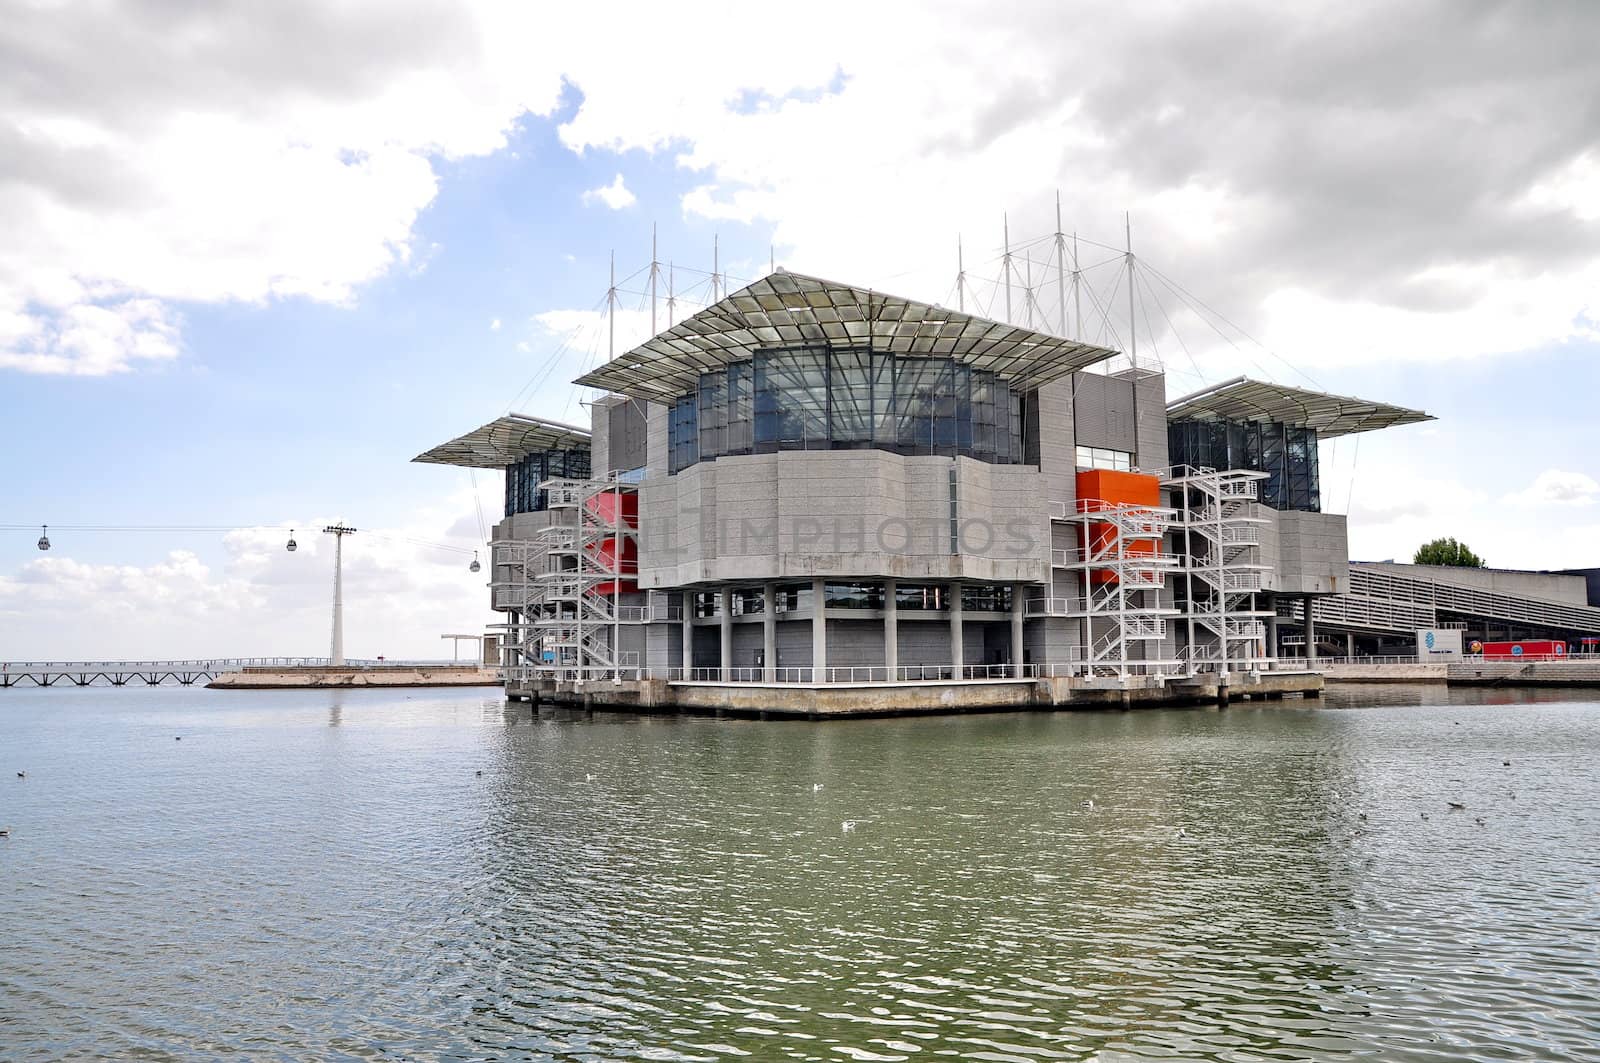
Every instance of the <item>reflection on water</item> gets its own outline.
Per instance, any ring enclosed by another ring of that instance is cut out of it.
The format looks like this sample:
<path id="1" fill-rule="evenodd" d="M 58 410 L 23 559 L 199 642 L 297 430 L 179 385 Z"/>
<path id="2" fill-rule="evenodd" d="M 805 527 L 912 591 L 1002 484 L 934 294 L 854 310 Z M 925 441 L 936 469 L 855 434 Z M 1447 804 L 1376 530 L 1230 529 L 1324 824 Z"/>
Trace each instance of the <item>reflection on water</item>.
<path id="1" fill-rule="evenodd" d="M 1600 703 L 1547 692 L 1353 686 L 1316 701 L 1203 710 L 771 723 L 535 711 L 470 692 L 7 691 L 0 702 L 0 905 L 0 1055 L 466 1058 L 832 1059 L 1405 1059 L 1594 1058 L 1600 1007 L 1595 881 Z"/>

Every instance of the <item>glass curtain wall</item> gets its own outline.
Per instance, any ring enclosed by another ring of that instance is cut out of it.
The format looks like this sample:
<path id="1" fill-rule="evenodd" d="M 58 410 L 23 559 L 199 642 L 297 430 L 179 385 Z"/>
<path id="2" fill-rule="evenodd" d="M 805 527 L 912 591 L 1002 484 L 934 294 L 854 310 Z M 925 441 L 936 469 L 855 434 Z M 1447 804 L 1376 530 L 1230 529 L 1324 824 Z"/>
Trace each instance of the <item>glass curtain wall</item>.
<path id="1" fill-rule="evenodd" d="M 677 400 L 669 417 L 669 473 L 725 455 L 812 449 L 879 449 L 908 454 L 961 455 L 1000 464 L 1024 463 L 1026 428 L 1024 398 L 993 373 L 974 369 L 950 359 L 902 357 L 863 349 L 818 346 L 763 350 L 720 371 L 701 374 L 698 390 Z"/>
<path id="2" fill-rule="evenodd" d="M 1319 439 L 1313 429 L 1276 422 L 1190 421 L 1173 422 L 1169 427 L 1169 451 L 1172 464 L 1219 469 L 1246 469 L 1269 474 L 1260 487 L 1261 502 L 1277 510 L 1320 512 Z"/>
<path id="3" fill-rule="evenodd" d="M 591 474 L 591 451 L 585 448 L 567 450 L 553 450 L 529 454 L 517 463 L 507 466 L 505 470 L 505 517 L 520 513 L 543 511 L 548 507 L 546 493 L 537 486 L 546 480 L 563 478 L 588 479 Z"/>

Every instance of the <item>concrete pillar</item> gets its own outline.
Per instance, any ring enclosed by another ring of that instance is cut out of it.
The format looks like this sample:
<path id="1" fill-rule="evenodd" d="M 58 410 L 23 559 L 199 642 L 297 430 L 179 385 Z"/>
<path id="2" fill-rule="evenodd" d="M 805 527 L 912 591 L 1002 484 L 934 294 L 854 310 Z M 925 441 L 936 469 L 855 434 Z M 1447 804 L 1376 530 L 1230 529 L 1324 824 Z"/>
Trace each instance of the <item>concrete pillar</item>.
<path id="1" fill-rule="evenodd" d="M 688 678 L 688 670 L 693 667 L 693 637 L 694 595 L 692 591 L 684 591 L 681 595 L 681 666 L 685 672 L 684 679 Z"/>
<path id="2" fill-rule="evenodd" d="M 1346 632 L 1346 658 L 1354 658 L 1356 654 L 1355 649 L 1355 638 L 1353 632 Z"/>
<path id="3" fill-rule="evenodd" d="M 896 596 L 896 580 L 885 580 L 884 623 L 885 662 L 888 682 L 895 681 L 898 669 L 898 612 Z"/>
<path id="4" fill-rule="evenodd" d="M 1011 659 L 1013 676 L 1019 678 L 1023 676 L 1025 650 L 1024 649 L 1025 585 L 1018 583 L 1012 585 L 1011 634 Z"/>
<path id="5" fill-rule="evenodd" d="M 767 682 L 774 682 L 776 678 L 777 659 L 776 636 L 776 589 L 773 583 L 767 582 L 763 587 L 763 658 L 764 668 L 763 679 Z"/>
<path id="6" fill-rule="evenodd" d="M 1269 606 L 1273 611 L 1264 618 L 1266 633 L 1266 655 L 1271 658 L 1278 658 L 1278 618 L 1276 612 L 1276 599 L 1268 599 Z"/>
<path id="7" fill-rule="evenodd" d="M 732 655 L 732 593 L 730 588 L 723 588 L 719 593 L 719 602 L 720 666 L 724 670 L 722 677 L 724 681 L 731 679 L 728 670 L 734 666 Z"/>
<path id="8" fill-rule="evenodd" d="M 1315 622 L 1313 614 L 1313 597 L 1308 595 L 1303 598 L 1305 646 L 1306 656 L 1311 657 L 1316 655 L 1316 639 Z"/>
<path id="9" fill-rule="evenodd" d="M 962 603 L 961 584 L 952 581 L 947 588 L 950 623 L 951 656 L 953 667 L 953 678 L 961 678 L 964 665 L 963 608 Z"/>
<path id="10" fill-rule="evenodd" d="M 825 609 L 825 580 L 815 578 L 812 582 L 813 609 L 812 626 L 812 654 L 813 682 L 824 682 L 827 663 L 827 643 Z"/>

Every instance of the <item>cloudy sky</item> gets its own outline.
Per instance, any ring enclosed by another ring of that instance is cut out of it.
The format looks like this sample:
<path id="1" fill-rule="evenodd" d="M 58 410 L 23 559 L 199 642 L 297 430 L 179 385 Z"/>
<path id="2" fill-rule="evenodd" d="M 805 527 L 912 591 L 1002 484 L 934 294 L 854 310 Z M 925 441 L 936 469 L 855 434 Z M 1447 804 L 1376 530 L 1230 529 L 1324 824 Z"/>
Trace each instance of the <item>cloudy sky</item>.
<path id="1" fill-rule="evenodd" d="M 0 657 L 325 653 L 330 546 L 314 529 L 337 517 L 364 529 L 346 545 L 347 646 L 354 655 L 439 655 L 439 633 L 480 629 L 486 592 L 466 564 L 499 510 L 500 476 L 407 463 L 416 452 L 512 409 L 575 421 L 588 416 L 569 380 L 607 351 L 598 318 L 613 249 L 623 290 L 622 341 L 649 327 L 637 271 L 649 261 L 652 225 L 687 310 L 704 291 L 715 239 L 734 278 L 764 274 L 768 262 L 949 304 L 960 239 L 974 300 L 995 315 L 1003 223 L 1041 295 L 1037 310 L 1020 297 L 1013 316 L 1057 314 L 1049 281 L 1057 205 L 1095 288 L 1081 332 L 1118 345 L 1129 324 L 1113 261 L 1129 216 L 1140 268 L 1135 322 L 1143 361 L 1162 363 L 1173 395 L 1241 373 L 1427 408 L 1439 421 L 1324 446 L 1324 508 L 1350 512 L 1353 556 L 1402 559 L 1432 535 L 1457 534 L 1500 567 L 1600 564 L 1600 431 L 1595 427 L 1600 273 L 1600 8 L 1590 3 L 1140 3 L 1135 11 L 1071 3 L 806 5 L 497 5 L 442 0 L 81 3 L 19 1 L 0 20 L 0 435 L 6 462 L 0 532 Z M 60 526 L 47 556 L 33 547 L 44 522 Z"/>

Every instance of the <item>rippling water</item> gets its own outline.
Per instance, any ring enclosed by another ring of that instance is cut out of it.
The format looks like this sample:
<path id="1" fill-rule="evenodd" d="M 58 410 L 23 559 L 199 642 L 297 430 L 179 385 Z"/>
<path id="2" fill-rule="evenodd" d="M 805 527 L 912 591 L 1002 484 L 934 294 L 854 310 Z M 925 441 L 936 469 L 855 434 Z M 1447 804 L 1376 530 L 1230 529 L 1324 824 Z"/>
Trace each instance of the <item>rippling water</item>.
<path id="1" fill-rule="evenodd" d="M 0 693 L 0 919 L 0 1057 L 105 1057 L 753 1059 L 1600 1059 L 1600 765 L 1600 702 L 1560 697 L 1382 687 L 1271 707 L 803 723 L 537 713 L 474 693 L 217 692 L 150 689 Z"/>

